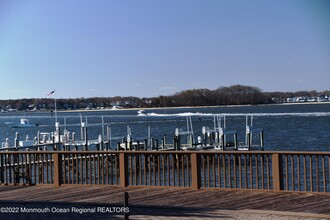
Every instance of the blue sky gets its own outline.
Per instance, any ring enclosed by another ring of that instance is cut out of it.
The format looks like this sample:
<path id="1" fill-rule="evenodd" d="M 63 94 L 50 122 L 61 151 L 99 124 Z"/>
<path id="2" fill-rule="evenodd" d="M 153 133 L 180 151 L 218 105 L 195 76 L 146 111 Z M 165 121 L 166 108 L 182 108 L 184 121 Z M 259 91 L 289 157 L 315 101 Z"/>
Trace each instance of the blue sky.
<path id="1" fill-rule="evenodd" d="M 330 89 L 330 2 L 325 0 L 229 0 L 141 0 L 137 1 L 107 0 L 47 0 L 0 0 L 0 99 L 43 98 L 52 90 L 56 88 L 56 97 L 63 98 L 130 96 L 149 97 L 174 94 L 183 90 L 202 88 L 215 89 L 219 87 L 239 84 L 259 87 L 264 91 L 289 91 L 312 90 L 322 91 Z"/>

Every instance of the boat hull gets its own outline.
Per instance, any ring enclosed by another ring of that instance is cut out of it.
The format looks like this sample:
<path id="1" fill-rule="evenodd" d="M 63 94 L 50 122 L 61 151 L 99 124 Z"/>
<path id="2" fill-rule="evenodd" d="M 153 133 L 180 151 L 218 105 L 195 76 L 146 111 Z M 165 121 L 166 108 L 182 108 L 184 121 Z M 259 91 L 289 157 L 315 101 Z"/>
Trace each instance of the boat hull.
<path id="1" fill-rule="evenodd" d="M 36 125 L 32 124 L 17 124 L 10 126 L 13 128 L 27 128 L 36 127 Z"/>

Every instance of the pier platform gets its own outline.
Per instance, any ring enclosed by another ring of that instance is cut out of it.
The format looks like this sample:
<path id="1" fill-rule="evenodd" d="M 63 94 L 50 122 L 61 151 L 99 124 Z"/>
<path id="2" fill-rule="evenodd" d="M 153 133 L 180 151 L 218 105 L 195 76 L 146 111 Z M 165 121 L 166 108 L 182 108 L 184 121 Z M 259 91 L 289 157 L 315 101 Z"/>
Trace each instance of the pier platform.
<path id="1" fill-rule="evenodd" d="M 124 219 L 124 215 L 119 210 L 105 213 L 91 210 L 101 210 L 105 208 L 123 208 L 124 192 L 128 192 L 129 219 L 264 219 L 330 219 L 330 193 L 312 193 L 259 191 L 253 190 L 196 190 L 188 188 L 136 187 L 129 187 L 125 188 L 113 186 L 63 185 L 59 187 L 47 185 L 28 186 L 18 185 L 1 185 L 0 190 L 0 203 L 1 209 L 0 218 L 8 220 L 13 219 L 82 219 Z M 73 212 L 71 208 L 75 208 L 87 211 L 83 213 Z M 49 212 L 42 213 L 45 210 Z"/>

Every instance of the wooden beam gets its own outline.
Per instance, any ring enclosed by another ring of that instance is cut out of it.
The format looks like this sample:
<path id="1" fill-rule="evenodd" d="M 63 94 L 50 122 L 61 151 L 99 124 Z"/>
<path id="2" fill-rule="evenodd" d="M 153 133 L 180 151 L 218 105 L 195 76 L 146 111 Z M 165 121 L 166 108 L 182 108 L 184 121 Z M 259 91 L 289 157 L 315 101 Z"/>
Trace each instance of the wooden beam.
<path id="1" fill-rule="evenodd" d="M 60 153 L 54 152 L 53 156 L 54 166 L 54 185 L 57 186 L 61 186 L 62 182 L 62 154 Z"/>
<path id="2" fill-rule="evenodd" d="M 281 171 L 282 163 L 280 155 L 281 154 L 275 153 L 272 156 L 272 165 L 273 183 L 273 190 L 276 191 L 281 191 L 283 189 L 281 181 L 282 180 L 281 176 L 282 177 Z"/>
<path id="3" fill-rule="evenodd" d="M 200 189 L 201 183 L 200 165 L 200 154 L 192 153 L 191 154 L 191 163 L 192 181 L 192 188 L 196 189 Z"/>
<path id="4" fill-rule="evenodd" d="M 119 165 L 120 175 L 120 186 L 123 187 L 127 187 L 128 183 L 128 178 L 127 161 L 127 157 L 125 153 L 123 152 L 122 151 L 119 155 L 119 163 L 120 167 Z"/>

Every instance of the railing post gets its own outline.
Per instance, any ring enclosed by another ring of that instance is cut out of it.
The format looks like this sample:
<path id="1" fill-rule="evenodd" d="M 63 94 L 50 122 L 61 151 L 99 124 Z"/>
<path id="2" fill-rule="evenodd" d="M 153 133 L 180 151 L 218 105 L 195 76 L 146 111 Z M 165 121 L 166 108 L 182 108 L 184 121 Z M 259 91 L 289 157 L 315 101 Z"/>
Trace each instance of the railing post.
<path id="1" fill-rule="evenodd" d="M 120 167 L 119 165 L 120 175 L 120 186 L 123 187 L 127 187 L 128 183 L 128 178 L 127 161 L 127 155 L 123 152 L 122 151 L 119 155 L 119 163 Z"/>
<path id="2" fill-rule="evenodd" d="M 14 171 L 14 185 L 19 184 L 20 180 L 19 173 L 19 165 L 18 154 L 13 154 L 14 164 L 13 163 Z"/>
<path id="3" fill-rule="evenodd" d="M 200 189 L 201 184 L 200 163 L 200 158 L 198 154 L 196 153 L 191 153 L 191 161 L 192 179 L 192 188 L 195 189 Z"/>
<path id="4" fill-rule="evenodd" d="M 126 209 L 129 210 L 128 205 L 128 201 L 129 197 L 128 192 L 124 192 L 124 209 L 125 207 L 124 216 L 124 220 L 128 220 L 129 218 L 128 219 L 129 215 L 129 213 L 130 212 L 126 211 Z"/>
<path id="5" fill-rule="evenodd" d="M 54 169 L 54 185 L 56 186 L 60 186 L 62 182 L 62 154 L 57 152 L 55 152 L 53 153 Z"/>
<path id="6" fill-rule="evenodd" d="M 5 155 L 3 154 L 1 154 L 0 157 L 0 183 L 3 184 L 4 184 L 4 177 L 5 173 L 4 162 Z"/>
<path id="7" fill-rule="evenodd" d="M 281 154 L 275 153 L 272 156 L 272 165 L 273 183 L 273 190 L 275 191 L 279 191 L 283 189 L 282 182 L 282 163 L 280 155 Z"/>

